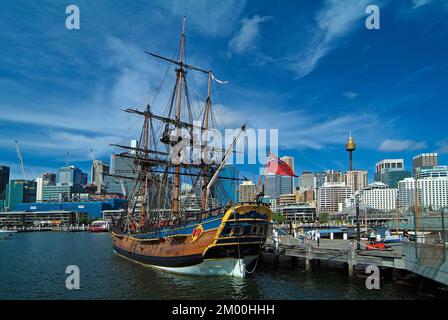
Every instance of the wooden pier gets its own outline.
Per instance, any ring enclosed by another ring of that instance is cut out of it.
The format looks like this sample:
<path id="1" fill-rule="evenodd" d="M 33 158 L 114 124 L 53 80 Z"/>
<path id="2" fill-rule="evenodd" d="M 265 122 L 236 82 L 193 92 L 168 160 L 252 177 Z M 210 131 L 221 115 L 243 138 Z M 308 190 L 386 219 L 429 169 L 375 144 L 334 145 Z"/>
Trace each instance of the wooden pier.
<path id="1" fill-rule="evenodd" d="M 408 241 L 401 243 L 388 243 L 386 250 L 367 250 L 368 241 L 362 241 L 358 244 L 355 240 L 344 240 L 320 239 L 319 243 L 301 236 L 298 239 L 287 234 L 282 234 L 269 239 L 263 249 L 263 253 L 271 255 L 274 259 L 274 263 L 278 262 L 280 257 L 289 257 L 303 260 L 307 271 L 311 271 L 313 261 L 323 262 L 324 261 L 332 261 L 346 264 L 349 276 L 353 276 L 356 266 L 368 266 L 372 265 L 382 268 L 389 268 L 393 270 L 403 270 L 414 273 L 448 286 L 448 262 L 446 258 L 448 255 L 448 248 L 442 244 L 427 244 Z"/>

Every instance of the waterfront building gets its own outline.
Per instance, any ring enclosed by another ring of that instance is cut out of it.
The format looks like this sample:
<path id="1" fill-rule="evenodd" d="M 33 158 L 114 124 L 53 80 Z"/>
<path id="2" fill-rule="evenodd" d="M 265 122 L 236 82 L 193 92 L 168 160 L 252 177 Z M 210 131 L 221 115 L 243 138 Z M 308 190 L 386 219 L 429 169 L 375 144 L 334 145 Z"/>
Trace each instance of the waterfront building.
<path id="1" fill-rule="evenodd" d="M 56 180 L 56 175 L 52 173 L 44 173 L 42 176 L 36 179 L 36 201 L 39 202 L 43 201 L 43 187 L 46 186 L 55 186 Z"/>
<path id="2" fill-rule="evenodd" d="M 33 212 L 43 212 L 64 211 L 68 211 L 87 214 L 90 219 L 94 219 L 101 218 L 103 210 L 120 210 L 126 207 L 127 202 L 123 199 L 116 198 L 112 198 L 105 201 L 101 201 L 57 202 L 45 202 L 37 203 L 39 202 L 29 203 L 21 203 L 17 204 L 15 209 L 18 211 Z"/>
<path id="3" fill-rule="evenodd" d="M 264 184 L 265 186 L 265 195 L 272 198 L 278 199 L 281 194 L 289 194 L 293 193 L 293 177 L 287 176 L 269 174 L 266 175 Z"/>
<path id="4" fill-rule="evenodd" d="M 60 210 L 55 211 L 36 212 L 8 212 L 0 213 L 0 227 L 32 227 L 39 226 L 43 227 L 50 226 L 62 226 L 77 225 L 81 223 L 87 219 L 87 214 L 83 213 L 68 211 Z"/>
<path id="5" fill-rule="evenodd" d="M 344 177 L 345 183 L 345 185 L 350 187 L 351 191 L 352 194 L 356 193 L 355 192 L 360 190 L 367 186 L 368 182 L 368 173 L 367 171 L 359 170 L 354 170 L 350 171 L 347 171 Z"/>
<path id="6" fill-rule="evenodd" d="M 87 174 L 82 172 L 81 169 L 78 168 L 72 165 L 71 166 L 67 166 L 60 169 L 58 171 L 56 178 L 56 185 L 59 186 L 65 186 L 86 185 L 87 183 Z"/>
<path id="7" fill-rule="evenodd" d="M 360 203 L 370 208 L 384 211 L 388 211 L 395 210 L 396 206 L 397 197 L 398 189 L 394 188 L 389 188 L 386 184 L 379 182 L 375 182 L 371 184 L 359 191 L 360 199 Z"/>
<path id="8" fill-rule="evenodd" d="M 423 153 L 413 157 L 413 173 L 415 173 L 416 172 L 418 168 L 428 168 L 436 166 L 438 166 L 438 154 L 436 153 Z"/>
<path id="9" fill-rule="evenodd" d="M 282 214 L 288 221 L 295 222 L 307 222 L 316 220 L 316 207 L 311 206 L 306 203 L 292 203 L 288 204 L 277 206 L 277 213 Z"/>
<path id="10" fill-rule="evenodd" d="M 255 184 L 251 181 L 244 181 L 243 183 L 239 185 L 239 202 L 251 202 L 255 201 L 255 196 L 256 188 Z"/>
<path id="11" fill-rule="evenodd" d="M 95 186 L 96 186 L 96 193 L 101 194 L 103 193 L 104 189 L 104 174 L 108 174 L 109 172 L 109 165 L 100 160 L 93 160 L 91 170 L 91 184 Z"/>
<path id="12" fill-rule="evenodd" d="M 7 187 L 6 199 L 5 208 L 8 211 L 13 211 L 18 203 L 30 203 L 36 201 L 36 188 L 37 186 L 35 181 L 25 180 L 21 180 L 11 180 Z"/>
<path id="13" fill-rule="evenodd" d="M 318 189 L 317 196 L 317 208 L 319 213 L 334 213 L 338 212 L 342 210 L 344 206 L 345 200 L 349 198 L 351 194 L 351 188 L 343 183 L 325 183 L 322 187 Z"/>
<path id="14" fill-rule="evenodd" d="M 0 200 L 6 200 L 6 196 L 7 186 L 9 183 L 10 172 L 10 168 L 6 166 L 0 166 Z M 0 208 L 1 210 L 1 206 Z"/>
<path id="15" fill-rule="evenodd" d="M 377 182 L 381 182 L 392 188 L 398 188 L 398 182 L 408 177 L 412 177 L 412 173 L 408 171 L 404 170 L 404 159 L 385 159 L 376 163 L 374 180 Z"/>

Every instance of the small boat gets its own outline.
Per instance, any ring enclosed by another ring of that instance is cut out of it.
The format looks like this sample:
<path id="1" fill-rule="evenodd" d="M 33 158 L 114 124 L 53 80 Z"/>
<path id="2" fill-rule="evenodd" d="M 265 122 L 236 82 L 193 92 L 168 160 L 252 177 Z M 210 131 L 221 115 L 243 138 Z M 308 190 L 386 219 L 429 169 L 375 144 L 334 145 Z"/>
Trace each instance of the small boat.
<path id="1" fill-rule="evenodd" d="M 18 231 L 14 230 L 0 229 L 0 234 L 5 233 L 15 233 Z"/>
<path id="2" fill-rule="evenodd" d="M 100 220 L 92 222 L 92 223 L 88 230 L 91 232 L 97 233 L 100 232 L 108 232 L 109 230 L 110 225 L 108 221 L 107 221 Z"/>
<path id="3" fill-rule="evenodd" d="M 13 237 L 13 233 L 17 232 L 15 231 L 11 231 L 4 229 L 0 229 L 0 240 L 11 240 Z"/>

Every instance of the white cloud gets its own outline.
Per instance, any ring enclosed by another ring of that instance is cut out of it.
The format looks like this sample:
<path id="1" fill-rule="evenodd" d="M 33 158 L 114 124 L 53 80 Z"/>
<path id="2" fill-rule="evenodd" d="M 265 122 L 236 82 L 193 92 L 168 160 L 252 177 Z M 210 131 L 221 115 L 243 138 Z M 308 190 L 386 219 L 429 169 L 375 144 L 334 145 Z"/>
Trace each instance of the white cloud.
<path id="1" fill-rule="evenodd" d="M 193 0 L 171 1 L 162 0 L 158 1 L 158 5 L 168 11 L 172 14 L 179 17 L 186 16 L 188 25 L 187 28 L 190 26 L 202 33 L 207 35 L 218 36 L 226 36 L 232 32 L 234 27 L 238 21 L 241 14 L 248 0 L 228 0 L 224 1 L 218 0 Z"/>
<path id="2" fill-rule="evenodd" d="M 260 31 L 261 23 L 262 23 L 270 19 L 270 17 L 261 17 L 256 15 L 250 19 L 246 18 L 241 21 L 241 27 L 231 40 L 230 39 L 229 46 L 230 50 L 236 53 L 241 53 L 245 51 L 250 49 L 253 45 Z"/>
<path id="3" fill-rule="evenodd" d="M 355 92 L 351 91 L 348 91 L 343 93 L 343 96 L 350 100 L 353 100 L 358 97 L 359 94 Z"/>
<path id="4" fill-rule="evenodd" d="M 434 0 L 414 0 L 412 1 L 413 5 L 413 9 L 417 9 L 418 8 L 426 5 L 432 2 Z"/>
<path id="5" fill-rule="evenodd" d="M 289 68 L 296 73 L 298 78 L 304 77 L 313 71 L 317 67 L 320 60 L 327 55 L 337 46 L 337 41 L 346 36 L 355 30 L 362 30 L 363 24 L 356 25 L 356 22 L 365 16 L 365 8 L 370 4 L 370 0 L 347 0 L 343 1 L 333 0 L 327 0 L 323 9 L 319 11 L 315 18 L 316 26 L 313 31 L 310 39 L 306 45 L 293 57 L 290 60 Z"/>
<path id="6" fill-rule="evenodd" d="M 438 147 L 437 152 L 440 154 L 447 154 L 448 152 L 448 138 L 447 138 L 440 141 L 436 143 L 438 144 L 436 144 Z"/>
<path id="7" fill-rule="evenodd" d="M 424 149 L 428 147 L 426 142 L 424 141 L 416 142 L 418 141 L 408 140 L 395 140 L 387 139 L 382 142 L 379 147 L 379 151 L 388 152 L 414 151 Z"/>

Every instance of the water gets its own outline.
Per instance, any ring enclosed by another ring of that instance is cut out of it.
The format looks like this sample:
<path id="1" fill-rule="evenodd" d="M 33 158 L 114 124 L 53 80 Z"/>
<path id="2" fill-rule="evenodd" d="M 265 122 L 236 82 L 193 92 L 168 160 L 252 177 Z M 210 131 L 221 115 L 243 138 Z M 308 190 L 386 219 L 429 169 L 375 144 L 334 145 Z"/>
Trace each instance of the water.
<path id="1" fill-rule="evenodd" d="M 303 266 L 293 266 L 289 259 L 284 261 L 274 270 L 271 262 L 265 259 L 259 264 L 256 272 L 244 279 L 225 277 L 205 277 L 176 275 L 137 264 L 112 254 L 110 234 L 42 232 L 44 233 L 14 233 L 14 240 L 0 241 L 0 299 L 413 299 L 418 298 L 418 288 L 400 285 L 388 280 L 383 280 L 381 290 L 366 290 L 363 278 L 349 281 L 344 270 L 322 268 L 305 274 Z M 66 277 L 65 270 L 68 265 L 77 265 L 80 270 L 80 290 L 67 290 L 65 286 Z"/>

